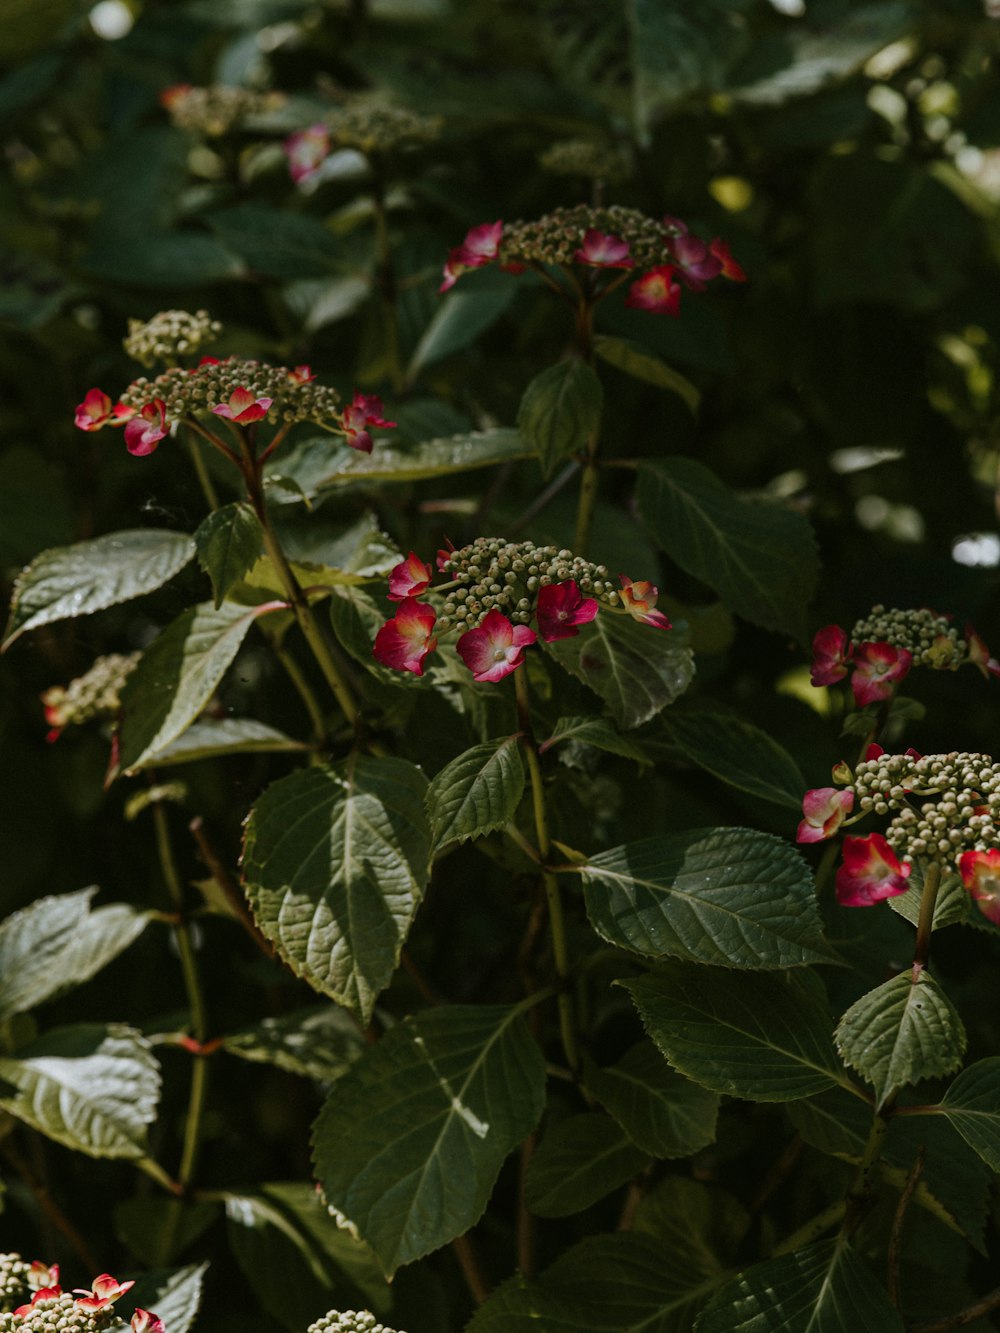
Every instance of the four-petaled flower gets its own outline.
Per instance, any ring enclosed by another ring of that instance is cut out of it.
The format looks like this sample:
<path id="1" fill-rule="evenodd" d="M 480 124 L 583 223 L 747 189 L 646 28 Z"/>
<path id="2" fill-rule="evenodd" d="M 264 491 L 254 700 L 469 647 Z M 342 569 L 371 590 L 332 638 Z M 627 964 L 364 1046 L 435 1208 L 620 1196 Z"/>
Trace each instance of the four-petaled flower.
<path id="1" fill-rule="evenodd" d="M 323 123 L 318 123 L 291 135 L 286 139 L 283 146 L 289 163 L 289 170 L 292 180 L 297 184 L 312 177 L 330 152 L 330 137 L 328 128 Z"/>
<path id="2" fill-rule="evenodd" d="M 91 1290 L 81 1289 L 74 1289 L 74 1294 L 78 1295 L 77 1305 L 94 1312 L 106 1309 L 135 1285 L 134 1280 L 119 1283 L 112 1275 L 106 1273 L 94 1278 Z"/>
<path id="3" fill-rule="evenodd" d="M 984 678 L 988 680 L 991 675 L 1000 677 L 1000 663 L 990 655 L 989 649 L 970 623 L 965 628 L 965 635 L 968 645 L 969 660 L 977 666 Z"/>
<path id="4" fill-rule="evenodd" d="M 720 275 L 723 269 L 722 260 L 712 253 L 710 245 L 690 232 L 670 239 L 669 246 L 670 252 L 685 283 L 692 290 L 700 291 L 704 289 L 708 281 Z"/>
<path id="5" fill-rule="evenodd" d="M 676 268 L 672 265 L 660 265 L 650 270 L 631 284 L 625 305 L 654 313 L 661 313 L 675 316 L 679 314 L 681 294 L 681 287 L 674 279 Z"/>
<path id="6" fill-rule="evenodd" d="M 423 663 L 426 656 L 433 651 L 438 641 L 432 631 L 437 618 L 434 608 L 409 597 L 400 603 L 393 618 L 379 629 L 373 645 L 373 656 L 383 665 L 394 669 L 408 671 L 419 676 L 423 674 Z"/>
<path id="7" fill-rule="evenodd" d="M 314 381 L 316 377 L 308 364 L 304 364 L 295 367 L 288 372 L 289 380 L 298 385 L 300 385 Z"/>
<path id="8" fill-rule="evenodd" d="M 131 1318 L 130 1327 L 133 1333 L 166 1333 L 165 1324 L 156 1314 L 137 1307 Z"/>
<path id="9" fill-rule="evenodd" d="M 428 587 L 432 577 L 432 571 L 413 551 L 389 572 L 389 583 L 388 600 L 398 602 L 408 598 L 418 596 Z"/>
<path id="10" fill-rule="evenodd" d="M 899 649 L 886 642 L 866 642 L 857 646 L 854 653 L 854 670 L 851 677 L 851 685 L 856 703 L 860 708 L 890 698 L 899 682 L 908 674 L 912 664 L 912 654 L 906 649 Z"/>
<path id="11" fill-rule="evenodd" d="M 634 261 L 630 256 L 628 243 L 613 234 L 606 234 L 594 229 L 588 229 L 585 233 L 581 247 L 576 250 L 573 257 L 577 262 L 596 267 L 605 267 L 630 268 L 634 267 Z"/>
<path id="12" fill-rule="evenodd" d="M 536 641 L 536 633 L 524 625 L 515 625 L 498 611 L 490 609 L 479 627 L 469 630 L 461 636 L 456 645 L 457 650 L 476 681 L 494 683 L 513 672 L 523 661 L 525 648 Z"/>
<path id="13" fill-rule="evenodd" d="M 583 598 L 575 581 L 571 579 L 560 583 L 545 585 L 540 589 L 537 601 L 536 612 L 539 634 L 546 643 L 578 635 L 578 626 L 593 620 L 598 612 L 598 602 L 592 598 Z"/>
<path id="14" fill-rule="evenodd" d="M 166 408 L 163 399 L 156 398 L 141 408 L 138 414 L 126 423 L 124 433 L 127 450 L 135 456 L 146 456 L 155 451 L 159 441 L 167 435 L 169 428 L 165 415 Z"/>
<path id="15" fill-rule="evenodd" d="M 31 1301 L 16 1308 L 12 1313 L 16 1316 L 25 1317 L 30 1314 L 33 1306 L 42 1301 L 58 1297 L 63 1294 L 62 1287 L 57 1284 L 40 1288 L 34 1292 Z"/>
<path id="16" fill-rule="evenodd" d="M 383 406 L 381 399 L 376 395 L 366 395 L 356 392 L 352 401 L 343 411 L 341 421 L 348 445 L 356 450 L 368 453 L 372 451 L 373 441 L 367 427 L 392 428 L 396 423 L 382 418 Z"/>
<path id="17" fill-rule="evenodd" d="M 845 677 L 853 660 L 853 648 L 849 645 L 845 631 L 839 625 L 831 624 L 818 631 L 813 640 L 813 659 L 810 678 L 813 686 L 822 686 L 836 683 Z"/>
<path id="18" fill-rule="evenodd" d="M 497 258 L 503 227 L 502 219 L 492 224 L 484 223 L 470 229 L 461 245 L 451 250 L 443 270 L 443 280 L 439 288 L 440 293 L 450 289 L 466 269 L 485 266 Z"/>
<path id="19" fill-rule="evenodd" d="M 109 424 L 116 426 L 128 421 L 135 414 L 134 410 L 120 403 L 112 405 L 110 397 L 97 387 L 87 392 L 82 402 L 76 407 L 74 421 L 76 427 L 87 432 L 98 430 Z"/>
<path id="20" fill-rule="evenodd" d="M 958 866 L 965 887 L 981 912 L 991 921 L 1000 926 L 1000 849 L 993 848 L 985 851 L 966 851 L 959 859 Z"/>
<path id="21" fill-rule="evenodd" d="M 621 597 L 624 607 L 634 619 L 658 628 L 667 629 L 673 628 L 671 623 L 663 613 L 654 609 L 658 594 L 658 588 L 649 581 L 634 581 L 622 573 L 619 577 L 622 586 Z"/>
<path id="22" fill-rule="evenodd" d="M 212 409 L 213 413 L 236 423 L 245 425 L 264 419 L 274 400 L 268 397 L 255 397 L 251 390 L 244 387 L 237 387 L 231 394 L 227 403 L 219 404 Z"/>
<path id="23" fill-rule="evenodd" d="M 872 833 L 865 837 L 845 837 L 843 849 L 843 863 L 837 872 L 835 882 L 837 900 L 843 906 L 869 906 L 886 898 L 901 894 L 906 891 L 911 867 L 906 863 L 901 863 L 885 838 L 880 833 Z"/>
<path id="24" fill-rule="evenodd" d="M 854 806 L 854 793 L 850 790 L 839 790 L 835 788 L 820 788 L 807 791 L 802 802 L 804 818 L 798 825 L 796 840 L 801 843 L 817 842 L 832 837 Z"/>

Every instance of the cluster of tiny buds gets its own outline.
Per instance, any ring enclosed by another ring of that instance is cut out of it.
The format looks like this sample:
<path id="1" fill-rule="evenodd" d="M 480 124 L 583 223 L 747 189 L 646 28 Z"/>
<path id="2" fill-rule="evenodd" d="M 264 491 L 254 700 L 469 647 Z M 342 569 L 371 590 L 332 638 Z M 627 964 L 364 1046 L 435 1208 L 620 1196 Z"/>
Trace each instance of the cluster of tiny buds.
<path id="1" fill-rule="evenodd" d="M 965 851 L 984 851 L 1000 846 L 1000 765 L 984 754 L 956 752 L 918 757 L 913 754 L 883 755 L 858 763 L 853 782 L 858 814 L 894 815 L 883 836 L 902 860 L 952 858 Z"/>
<path id="2" fill-rule="evenodd" d="M 870 613 L 855 624 L 849 636 L 853 643 L 883 642 L 911 652 L 915 665 L 923 665 L 939 670 L 956 670 L 967 658 L 969 645 L 947 618 L 926 608 L 911 610 L 887 609 L 882 605 L 875 605 Z"/>
<path id="3" fill-rule="evenodd" d="M 29 1288 L 32 1265 L 15 1252 L 0 1253 L 0 1307 L 19 1302 L 21 1297 Z"/>
<path id="4" fill-rule="evenodd" d="M 371 1312 L 339 1311 L 329 1311 L 329 1312 L 309 1326 L 307 1333 L 401 1333 L 379 1322 Z"/>
<path id="5" fill-rule="evenodd" d="M 156 400 L 163 400 L 167 420 L 174 420 L 189 413 L 208 412 L 218 405 L 227 403 L 235 390 L 245 388 L 254 398 L 265 397 L 272 401 L 267 417 L 272 423 L 323 422 L 338 416 L 340 398 L 337 391 L 287 368 L 235 356 L 219 361 L 207 357 L 191 371 L 174 366 L 154 378 L 138 377 L 121 396 L 121 405 L 138 411 Z"/>
<path id="6" fill-rule="evenodd" d="M 209 137 L 219 137 L 239 126 L 249 118 L 275 109 L 285 102 L 285 95 L 279 92 L 263 92 L 232 86 L 218 84 L 207 86 L 173 85 L 160 93 L 160 101 L 168 113 L 173 124 L 182 130 L 199 133 Z"/>
<path id="7" fill-rule="evenodd" d="M 94 718 L 116 717 L 120 704 L 120 693 L 125 681 L 138 662 L 141 652 L 135 652 L 127 655 L 109 654 L 98 657 L 88 671 L 73 680 L 66 686 L 51 686 L 41 696 L 46 721 L 50 728 L 50 739 L 54 740 L 66 726 L 82 724 Z"/>
<path id="8" fill-rule="evenodd" d="M 148 321 L 129 319 L 129 331 L 123 342 L 124 349 L 131 358 L 148 368 L 160 363 L 170 366 L 199 353 L 204 346 L 214 341 L 222 331 L 222 324 L 203 310 L 192 313 L 181 310 L 167 310 L 156 314 Z"/>
<path id="9" fill-rule="evenodd" d="M 80 1306 L 73 1295 L 67 1292 L 34 1301 L 24 1314 L 14 1313 L 0 1314 L 0 1333 L 104 1333 L 108 1330 L 125 1330 L 128 1326 L 114 1315 L 110 1308 L 92 1314 Z"/>
<path id="10" fill-rule="evenodd" d="M 363 95 L 328 115 L 324 120 L 329 130 L 331 143 L 344 147 L 354 148 L 364 154 L 387 153 L 417 148 L 433 141 L 439 136 L 443 122 L 439 116 L 425 116 L 388 102 L 383 98 Z"/>
<path id="11" fill-rule="evenodd" d="M 577 176 L 593 180 L 599 180 L 613 184 L 627 179 L 631 172 L 631 163 L 627 149 L 620 145 L 589 139 L 569 139 L 556 142 L 547 148 L 538 158 L 540 166 L 553 174 Z"/>
<path id="12" fill-rule="evenodd" d="M 550 264 L 571 264 L 589 231 L 610 234 L 627 243 L 630 256 L 638 269 L 673 264 L 674 256 L 668 242 L 681 232 L 634 209 L 619 205 L 604 207 L 578 206 L 559 208 L 535 221 L 517 221 L 505 224 L 499 250 L 500 264 L 535 262 Z"/>
<path id="13" fill-rule="evenodd" d="M 513 623 L 528 624 L 532 617 L 538 590 L 548 585 L 574 580 L 582 593 L 609 607 L 620 607 L 621 599 L 607 568 L 574 555 L 571 551 L 552 546 L 538 547 L 530 542 L 512 543 L 503 538 L 480 537 L 467 546 L 449 553 L 440 562 L 441 573 L 462 586 L 449 590 L 436 626 L 439 632 L 477 627 L 490 610 L 502 611 Z"/>

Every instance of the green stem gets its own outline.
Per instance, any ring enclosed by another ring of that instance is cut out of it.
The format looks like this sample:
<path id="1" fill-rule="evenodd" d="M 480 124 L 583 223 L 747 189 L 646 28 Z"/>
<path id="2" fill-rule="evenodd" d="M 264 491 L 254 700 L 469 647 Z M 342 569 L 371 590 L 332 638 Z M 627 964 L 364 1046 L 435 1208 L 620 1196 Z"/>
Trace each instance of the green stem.
<path id="1" fill-rule="evenodd" d="M 887 1103 L 875 1113 L 856 1178 L 845 1200 L 846 1208 L 843 1226 L 843 1235 L 849 1239 L 863 1219 L 869 1208 L 874 1190 L 876 1172 L 889 1123 L 888 1114 L 891 1106 Z"/>
<path id="2" fill-rule="evenodd" d="M 841 1199 L 830 1205 L 789 1236 L 772 1250 L 772 1257 L 790 1253 L 813 1242 L 843 1219 L 846 1209 L 846 1200 Z"/>
<path id="3" fill-rule="evenodd" d="M 586 440 L 577 512 L 574 541 L 574 554 L 585 557 L 588 548 L 591 528 L 598 492 L 599 472 L 597 458 L 599 447 L 599 434 L 596 429 Z M 594 362 L 593 339 L 593 300 L 582 293 L 576 312 L 575 343 L 577 352 L 587 365 L 592 367 Z"/>
<path id="4" fill-rule="evenodd" d="M 209 508 L 213 512 L 219 508 L 219 499 L 202 451 L 200 441 L 192 434 L 188 440 L 188 446 L 202 493 Z"/>
<path id="5" fill-rule="evenodd" d="M 941 863 L 933 860 L 928 866 L 925 874 L 918 921 L 913 964 L 913 975 L 914 983 L 918 978 L 919 974 L 926 966 L 929 956 L 934 915 L 941 878 Z"/>
<path id="6" fill-rule="evenodd" d="M 371 160 L 373 213 L 375 229 L 376 267 L 376 284 L 382 312 L 385 343 L 388 357 L 389 377 L 394 393 L 399 394 L 405 389 L 396 301 L 396 280 L 385 198 L 385 183 L 381 161 Z"/>
<path id="7" fill-rule="evenodd" d="M 282 643 L 278 635 L 264 625 L 263 620 L 258 620 L 258 625 L 266 637 L 275 656 L 285 671 L 308 712 L 312 726 L 313 740 L 317 748 L 326 748 L 328 744 L 326 721 L 322 710 L 309 682 L 292 653 Z"/>

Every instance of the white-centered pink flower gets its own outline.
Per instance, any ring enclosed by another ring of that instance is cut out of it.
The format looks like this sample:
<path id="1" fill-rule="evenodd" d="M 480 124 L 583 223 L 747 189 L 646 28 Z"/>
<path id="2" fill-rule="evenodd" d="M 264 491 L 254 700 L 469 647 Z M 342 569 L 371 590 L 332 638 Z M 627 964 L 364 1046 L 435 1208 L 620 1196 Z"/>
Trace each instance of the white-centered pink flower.
<path id="1" fill-rule="evenodd" d="M 575 581 L 571 579 L 557 584 L 544 585 L 539 592 L 536 607 L 536 615 L 539 635 L 546 643 L 578 635 L 578 626 L 593 620 L 598 615 L 598 602 L 592 598 L 583 598 Z"/>
<path id="2" fill-rule="evenodd" d="M 300 385 L 314 381 L 317 377 L 308 364 L 304 364 L 295 367 L 288 372 L 289 380 L 297 385 Z"/>
<path id="3" fill-rule="evenodd" d="M 154 452 L 160 440 L 168 434 L 169 428 L 165 414 L 166 409 L 164 400 L 157 398 L 144 406 L 126 423 L 124 433 L 126 445 L 129 452 L 135 456 L 145 456 Z"/>
<path id="4" fill-rule="evenodd" d="M 677 269 L 672 265 L 661 265 L 650 270 L 631 284 L 625 304 L 630 307 L 644 310 L 650 313 L 677 316 L 680 308 L 681 286 L 673 279 Z"/>
<path id="5" fill-rule="evenodd" d="M 889 699 L 910 670 L 912 663 L 912 654 L 906 649 L 896 647 L 886 642 L 866 642 L 858 645 L 854 651 L 854 668 L 851 678 L 851 685 L 855 700 L 859 707 Z"/>
<path id="6" fill-rule="evenodd" d="M 134 1280 L 130 1280 L 120 1283 L 111 1275 L 106 1273 L 94 1278 L 91 1290 L 81 1289 L 73 1289 L 79 1298 L 75 1304 L 90 1311 L 95 1312 L 106 1309 L 135 1285 Z"/>
<path id="7" fill-rule="evenodd" d="M 807 791 L 802 802 L 804 819 L 798 825 L 796 840 L 801 843 L 813 843 L 832 837 L 852 809 L 854 802 L 854 791 L 834 788 L 820 788 Z"/>
<path id="8" fill-rule="evenodd" d="M 260 420 L 266 416 L 273 402 L 272 398 L 255 396 L 251 390 L 241 386 L 233 390 L 227 402 L 216 406 L 211 410 L 214 414 L 238 424 L 247 425 Z"/>
<path id="9" fill-rule="evenodd" d="M 484 223 L 470 229 L 461 245 L 451 250 L 443 270 L 443 279 L 438 292 L 447 292 L 467 269 L 483 267 L 497 258 L 503 230 L 502 219 L 492 224 Z"/>
<path id="10" fill-rule="evenodd" d="M 373 646 L 373 656 L 383 665 L 394 669 L 407 671 L 419 676 L 423 674 L 424 658 L 436 648 L 437 638 L 432 634 L 437 614 L 431 606 L 410 598 L 400 603 L 393 617 L 378 630 Z"/>
<path id="11" fill-rule="evenodd" d="M 1000 849 L 990 849 L 983 851 L 967 851 L 959 857 L 958 867 L 964 885 L 978 908 L 990 921 L 1000 926 Z"/>
<path id="12" fill-rule="evenodd" d="M 135 410 L 119 402 L 113 405 L 110 397 L 97 387 L 88 391 L 83 400 L 75 409 L 74 423 L 78 429 L 90 432 L 101 429 L 106 425 L 116 426 L 125 423 L 135 415 Z"/>
<path id="13" fill-rule="evenodd" d="M 639 621 L 661 629 L 672 629 L 671 623 L 663 613 L 654 609 L 659 593 L 657 586 L 646 580 L 634 581 L 622 573 L 619 577 L 622 588 L 620 595 L 624 607 L 633 618 Z"/>
<path id="14" fill-rule="evenodd" d="M 362 452 L 371 453 L 373 446 L 373 439 L 367 427 L 384 428 L 393 428 L 398 423 L 381 418 L 381 414 L 384 410 L 381 399 L 376 395 L 366 395 L 356 392 L 352 401 L 342 412 L 341 421 L 347 444 L 352 448 Z"/>
<path id="15" fill-rule="evenodd" d="M 285 140 L 283 146 L 289 165 L 289 170 L 292 180 L 297 184 L 307 180 L 313 176 L 330 153 L 330 137 L 328 127 L 321 123 L 317 123 L 291 135 Z"/>
<path id="16" fill-rule="evenodd" d="M 843 906 L 870 906 L 886 898 L 899 895 L 906 891 L 911 868 L 908 863 L 901 863 L 883 835 L 874 832 L 866 837 L 845 837 L 843 848 L 843 863 L 836 873 L 835 886 L 837 900 Z"/>
<path id="17" fill-rule="evenodd" d="M 432 576 L 431 568 L 417 556 L 412 550 L 408 556 L 391 570 L 388 577 L 389 589 L 387 596 L 388 600 L 397 602 L 420 595 L 429 586 Z"/>
<path id="18" fill-rule="evenodd" d="M 523 662 L 525 649 L 536 641 L 536 633 L 526 626 L 513 624 L 497 610 L 489 610 L 479 627 L 467 631 L 457 642 L 456 649 L 476 681 L 495 683 L 514 671 Z"/>
<path id="19" fill-rule="evenodd" d="M 853 649 L 848 642 L 846 633 L 839 625 L 831 624 L 819 630 L 813 638 L 813 659 L 810 678 L 813 685 L 819 687 L 833 684 L 843 679 L 848 673 L 853 657 Z"/>
<path id="20" fill-rule="evenodd" d="M 616 235 L 603 233 L 595 229 L 588 229 L 585 233 L 582 244 L 573 255 L 575 261 L 590 266 L 601 267 L 634 268 L 634 261 L 630 255 L 628 243 Z"/>

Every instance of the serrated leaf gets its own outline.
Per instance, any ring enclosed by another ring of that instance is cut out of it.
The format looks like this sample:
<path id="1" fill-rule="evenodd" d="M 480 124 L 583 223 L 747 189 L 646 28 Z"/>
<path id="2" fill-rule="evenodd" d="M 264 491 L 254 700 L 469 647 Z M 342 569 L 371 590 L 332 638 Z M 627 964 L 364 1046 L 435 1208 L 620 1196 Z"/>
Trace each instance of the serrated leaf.
<path id="1" fill-rule="evenodd" d="M 697 414 L 701 399 L 701 393 L 692 382 L 664 362 L 652 352 L 625 338 L 599 335 L 594 338 L 594 349 L 597 355 L 618 369 L 634 378 L 679 395 L 692 413 Z"/>
<path id="2" fill-rule="evenodd" d="M 649 1164 L 650 1158 L 611 1117 L 595 1112 L 585 1112 L 565 1118 L 549 1129 L 531 1158 L 525 1177 L 525 1201 L 530 1211 L 542 1217 L 563 1217 L 578 1213 L 624 1184 Z"/>
<path id="3" fill-rule="evenodd" d="M 203 1280 L 209 1264 L 203 1263 L 168 1272 L 149 1272 L 141 1274 L 129 1294 L 129 1300 L 135 1302 L 136 1306 L 157 1313 L 170 1333 L 188 1333 L 194 1323 L 201 1301 Z"/>
<path id="4" fill-rule="evenodd" d="M 149 917 L 125 904 L 108 905 L 91 912 L 89 904 L 98 889 L 91 887 L 70 894 L 41 898 L 0 923 L 0 1020 L 25 1011 L 90 978 L 132 943 L 148 924 Z"/>
<path id="5" fill-rule="evenodd" d="M 942 876 L 935 902 L 932 929 L 936 931 L 952 924 L 960 923 L 973 924 L 976 917 L 982 918 L 976 909 L 958 874 L 944 872 Z M 892 910 L 915 926 L 918 922 L 923 890 L 923 870 L 918 860 L 912 864 L 905 893 L 895 895 L 886 901 Z"/>
<path id="6" fill-rule="evenodd" d="M 0 1107 L 52 1139 L 72 1149 L 100 1158 L 137 1158 L 145 1155 L 147 1126 L 154 1120 L 160 1085 L 159 1067 L 144 1036 L 125 1026 L 87 1024 L 54 1030 L 19 1051 L 17 1058 L 0 1058 Z"/>
<path id="7" fill-rule="evenodd" d="M 831 959 L 816 904 L 811 872 L 802 856 L 783 839 L 751 829 L 713 828 L 638 841 L 597 853 L 581 869 L 587 913 L 596 932 L 613 944 L 653 958 L 673 956 L 738 968 L 775 969 Z"/>
<path id="8" fill-rule="evenodd" d="M 598 717 L 565 717 L 559 719 L 551 736 L 538 747 L 540 754 L 561 743 L 573 741 L 646 764 L 652 763 L 652 757 L 640 743 L 620 734 L 610 720 Z"/>
<path id="9" fill-rule="evenodd" d="M 874 1088 L 880 1105 L 897 1089 L 925 1078 L 948 1074 L 960 1065 L 967 1041 L 962 1021 L 950 1001 L 925 968 L 915 974 L 911 969 L 866 993 L 843 1014 L 835 1033 L 836 1046 L 846 1064 L 859 1072 Z"/>
<path id="10" fill-rule="evenodd" d="M 308 748 L 306 744 L 290 737 L 271 726 L 250 718 L 227 717 L 218 719 L 204 718 L 192 724 L 175 740 L 162 749 L 157 750 L 132 766 L 134 771 L 193 762 L 207 758 L 244 753 L 285 752 L 301 752 Z"/>
<path id="11" fill-rule="evenodd" d="M 252 809 L 247 824 L 242 865 L 248 896 L 258 926 L 293 970 L 321 992 L 349 1008 L 367 1025 L 377 996 L 390 979 L 420 899 L 428 873 L 429 833 L 423 803 L 426 780 L 417 767 L 403 759 L 355 757 L 336 767 L 317 767 L 291 774 L 270 786 Z"/>
<path id="12" fill-rule="evenodd" d="M 304 1076 L 331 1082 L 340 1077 L 360 1054 L 365 1043 L 356 1023 L 344 1010 L 331 1003 L 300 1009 L 283 1016 L 263 1019 L 255 1026 L 230 1034 L 223 1039 L 223 1048 L 231 1054 L 252 1062 L 263 1062 Z"/>
<path id="13" fill-rule="evenodd" d="M 668 738 L 693 762 L 727 783 L 761 798 L 800 812 L 806 784 L 795 762 L 785 749 L 761 729 L 731 714 L 709 708 L 674 709 L 663 720 Z"/>
<path id="14" fill-rule="evenodd" d="M 989 1057 L 973 1064 L 960 1073 L 948 1089 L 941 1103 L 941 1111 L 970 1146 L 994 1172 L 1000 1172 L 1000 1057 Z"/>
<path id="15" fill-rule="evenodd" d="M 481 1217 L 505 1156 L 537 1125 L 544 1104 L 545 1060 L 515 1007 L 446 1006 L 397 1023 L 339 1082 L 317 1119 L 313 1137 L 316 1172 L 328 1201 L 375 1250 L 387 1275 L 466 1232 Z"/>
<path id="16" fill-rule="evenodd" d="M 164 585 L 193 558 L 196 549 L 190 535 L 162 530 L 144 529 L 118 532 L 70 546 L 50 549 L 37 556 L 15 581 L 10 615 L 4 638 L 5 648 L 25 631 L 66 618 L 87 615 L 152 591 Z"/>
<path id="17" fill-rule="evenodd" d="M 251 568 L 263 551 L 263 533 L 253 508 L 246 502 L 236 502 L 212 511 L 193 534 L 199 562 L 212 581 L 215 609 L 219 608 L 228 592 Z"/>
<path id="18" fill-rule="evenodd" d="M 561 666 L 582 681 L 606 702 L 618 724 L 626 729 L 637 727 L 657 714 L 686 690 L 694 674 L 694 664 L 684 631 L 678 626 L 668 631 L 637 623 L 631 617 L 603 613 L 582 628 L 579 635 L 545 644 L 545 648 Z"/>
<path id="19" fill-rule="evenodd" d="M 236 655 L 254 619 L 274 608 L 268 604 L 250 607 L 227 602 L 218 608 L 204 602 L 183 612 L 152 643 L 126 681 L 121 694 L 122 722 L 117 772 L 124 772 L 149 759 L 177 740 L 202 712 Z"/>
<path id="20" fill-rule="evenodd" d="M 671 962 L 644 976 L 618 982 L 633 996 L 648 1034 L 670 1063 L 689 1078 L 715 1092 L 756 1101 L 789 1101 L 818 1092 L 838 1083 L 850 1086 L 836 1056 L 830 1033 L 831 1022 L 825 1005 L 806 976 L 738 972 L 688 963 Z"/>
<path id="21" fill-rule="evenodd" d="M 761 627 L 804 637 L 805 609 L 813 594 L 819 570 L 815 539 L 808 522 L 802 515 L 776 503 L 747 501 L 730 492 L 714 474 L 695 460 L 677 457 L 639 464 L 638 503 L 641 512 L 658 544 L 680 567 L 716 591 L 723 602 L 737 614 Z"/>
<path id="22" fill-rule="evenodd" d="M 880 1282 L 843 1239 L 833 1242 L 822 1242 L 751 1267 L 717 1291 L 695 1324 L 695 1333 L 903 1333 L 903 1322 Z"/>
<path id="23" fill-rule="evenodd" d="M 690 1156 L 714 1141 L 719 1100 L 716 1094 L 690 1081 L 670 1067 L 650 1041 L 642 1041 L 633 1046 L 617 1064 L 602 1069 L 587 1058 L 585 1063 L 584 1086 L 605 1108 L 643 1151 L 653 1156 L 668 1159 Z"/>
<path id="24" fill-rule="evenodd" d="M 451 761 L 431 781 L 425 799 L 435 851 L 454 841 L 462 842 L 506 826 L 514 816 L 524 791 L 525 775 L 519 737 L 511 736 L 473 747 Z"/>
<path id="25" fill-rule="evenodd" d="M 577 356 L 572 356 L 543 371 L 532 380 L 522 398 L 517 419 L 518 431 L 537 451 L 544 475 L 548 476 L 561 461 L 575 454 L 586 454 L 589 442 L 599 429 L 603 398 L 600 381 L 591 367 Z"/>

